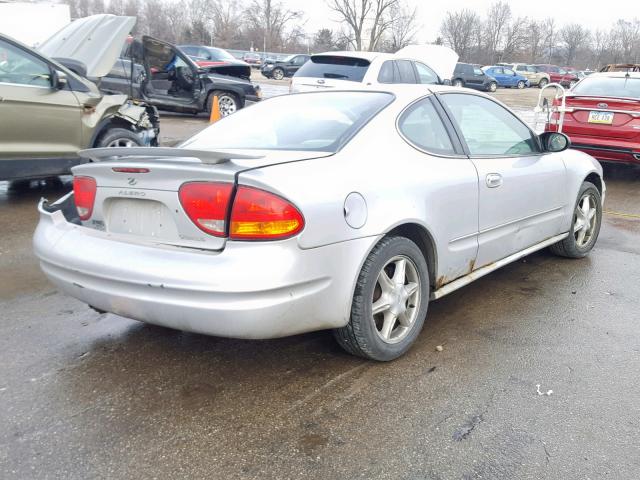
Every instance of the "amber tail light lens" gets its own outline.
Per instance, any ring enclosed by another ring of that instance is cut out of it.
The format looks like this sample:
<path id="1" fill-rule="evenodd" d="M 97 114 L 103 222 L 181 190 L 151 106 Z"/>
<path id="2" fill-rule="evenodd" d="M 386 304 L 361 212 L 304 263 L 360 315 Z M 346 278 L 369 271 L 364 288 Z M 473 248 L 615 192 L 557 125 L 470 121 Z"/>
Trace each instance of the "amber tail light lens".
<path id="1" fill-rule="evenodd" d="M 230 225 L 230 238 L 241 240 L 271 240 L 287 238 L 296 235 L 304 228 L 304 218 L 298 209 L 286 200 L 279 196 L 262 190 L 249 187 L 240 186 L 237 191 L 232 209 Z"/>
<path id="2" fill-rule="evenodd" d="M 94 178 L 86 176 L 75 176 L 73 179 L 73 188 L 75 204 L 79 215 L 80 220 L 84 221 L 89 219 L 91 217 L 93 210 L 97 188 L 96 182 Z"/>

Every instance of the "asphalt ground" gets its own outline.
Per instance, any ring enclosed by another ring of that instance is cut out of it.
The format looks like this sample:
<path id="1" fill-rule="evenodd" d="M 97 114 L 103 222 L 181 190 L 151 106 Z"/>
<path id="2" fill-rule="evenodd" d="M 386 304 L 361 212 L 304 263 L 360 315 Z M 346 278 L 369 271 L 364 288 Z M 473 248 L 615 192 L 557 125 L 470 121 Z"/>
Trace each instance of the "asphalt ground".
<path id="1" fill-rule="evenodd" d="M 640 168 L 608 165 L 604 171 L 608 189 L 602 232 L 596 248 L 587 259 L 566 261 L 543 251 L 508 266 L 432 304 L 425 327 L 412 351 L 393 363 L 379 364 L 351 357 L 339 349 L 328 331 L 269 341 L 242 341 L 202 336 L 147 325 L 110 314 L 98 314 L 79 302 L 61 294 L 45 280 L 31 251 L 30 240 L 37 221 L 36 204 L 41 195 L 54 200 L 70 189 L 68 177 L 19 188 L 0 183 L 0 426 L 0 479 L 181 478 L 236 479 L 636 479 L 640 468 L 640 198 Z M 206 119 L 166 114 L 162 122 L 164 143 L 172 144 L 206 126 Z M 517 108 L 527 111 L 533 90 L 497 94 L 519 95 Z"/>

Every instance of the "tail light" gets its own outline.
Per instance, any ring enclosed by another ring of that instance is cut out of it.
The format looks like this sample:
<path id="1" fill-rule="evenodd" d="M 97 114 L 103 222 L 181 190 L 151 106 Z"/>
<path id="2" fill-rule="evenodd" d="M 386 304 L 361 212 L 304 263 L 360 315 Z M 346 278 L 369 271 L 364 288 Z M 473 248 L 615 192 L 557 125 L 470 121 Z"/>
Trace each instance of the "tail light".
<path id="1" fill-rule="evenodd" d="M 75 176 L 73 179 L 73 187 L 75 204 L 81 221 L 87 220 L 91 217 L 93 209 L 96 194 L 97 186 L 95 179 L 87 176 Z"/>
<path id="2" fill-rule="evenodd" d="M 300 232 L 304 226 L 303 216 L 297 208 L 282 197 L 256 188 L 240 186 L 235 193 L 232 206 L 233 183 L 191 182 L 182 185 L 179 191 L 179 199 L 187 215 L 193 223 L 206 233 L 223 238 L 227 233 L 226 221 L 230 211 L 229 237 L 238 240 L 276 240 L 290 237 Z"/>
<path id="3" fill-rule="evenodd" d="M 234 239 L 249 240 L 270 240 L 290 237 L 300 232 L 304 226 L 304 220 L 299 210 L 283 198 L 265 191 L 249 187 L 240 186 L 237 191 L 232 209 L 230 227 L 230 237 Z"/>
<path id="4" fill-rule="evenodd" d="M 179 190 L 179 200 L 185 212 L 192 222 L 200 229 L 209 234 L 220 237 L 224 237 L 226 233 L 226 221 L 227 213 L 233 187 L 230 183 L 192 182 L 183 184 Z"/>

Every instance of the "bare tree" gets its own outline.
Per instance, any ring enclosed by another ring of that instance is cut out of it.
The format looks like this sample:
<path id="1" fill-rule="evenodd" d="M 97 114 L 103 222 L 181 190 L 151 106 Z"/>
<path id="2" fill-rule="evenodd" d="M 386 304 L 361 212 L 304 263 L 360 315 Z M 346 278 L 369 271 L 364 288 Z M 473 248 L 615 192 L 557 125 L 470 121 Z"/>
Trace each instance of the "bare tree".
<path id="1" fill-rule="evenodd" d="M 481 22 L 479 16 L 474 12 L 466 9 L 456 12 L 448 12 L 443 20 L 440 28 L 440 32 L 444 40 L 459 56 L 462 61 L 466 61 L 470 59 L 475 40 L 475 35 Z"/>
<path id="2" fill-rule="evenodd" d="M 224 48 L 229 48 L 237 46 L 238 40 L 241 35 L 239 27 L 242 25 L 242 3 L 238 0 L 214 0 L 212 4 L 212 13 L 211 18 L 214 35 L 214 44 Z"/>
<path id="3" fill-rule="evenodd" d="M 549 17 L 544 20 L 543 24 L 544 38 L 544 45 L 547 52 L 547 62 L 550 63 L 554 53 L 554 50 L 558 35 L 556 26 L 555 19 L 551 17 Z"/>
<path id="4" fill-rule="evenodd" d="M 585 47 L 590 38 L 589 30 L 587 30 L 579 24 L 570 24 L 561 29 L 560 34 L 565 46 L 565 60 L 567 65 L 573 64 L 579 50 L 580 49 Z"/>
<path id="5" fill-rule="evenodd" d="M 252 0 L 245 13 L 249 28 L 253 31 L 254 35 L 261 35 L 265 50 L 269 51 L 275 48 L 282 48 L 284 32 L 287 26 L 293 21 L 302 19 L 302 12 L 290 10 L 284 6 L 281 2 L 272 0 Z"/>
<path id="6" fill-rule="evenodd" d="M 398 5 L 399 0 L 373 0 L 373 5 L 372 14 L 373 12 L 372 25 L 369 34 L 369 41 L 368 50 L 371 51 L 377 50 L 383 36 L 393 24 L 394 20 L 390 14 L 390 12 L 393 7 Z"/>
<path id="7" fill-rule="evenodd" d="M 363 36 L 365 23 L 373 7 L 373 0 L 328 0 L 327 4 L 331 10 L 338 14 L 340 22 L 344 22 L 346 24 L 348 31 L 344 36 L 349 39 L 349 43 L 357 50 L 363 50 Z"/>
<path id="8" fill-rule="evenodd" d="M 417 31 L 417 24 L 416 22 L 417 10 L 416 6 L 412 9 L 407 5 L 403 3 L 398 3 L 390 8 L 390 15 L 393 20 L 393 22 L 389 29 L 387 41 L 385 43 L 385 49 L 391 52 L 395 52 L 408 45 L 414 41 Z"/>
<path id="9" fill-rule="evenodd" d="M 487 19 L 485 23 L 485 48 L 490 57 L 490 61 L 493 62 L 498 58 L 498 51 L 501 46 L 504 34 L 512 15 L 509 4 L 501 0 L 492 4 L 487 14 Z"/>
<path id="10" fill-rule="evenodd" d="M 528 45 L 528 61 L 535 64 L 541 56 L 544 45 L 544 35 L 542 22 L 535 20 L 529 21 L 528 30 L 528 35 L 526 44 Z"/>
<path id="11" fill-rule="evenodd" d="M 504 38 L 504 46 L 500 56 L 501 60 L 512 59 L 523 50 L 527 43 L 529 31 L 528 32 L 529 24 L 527 17 L 517 17 L 506 26 Z"/>

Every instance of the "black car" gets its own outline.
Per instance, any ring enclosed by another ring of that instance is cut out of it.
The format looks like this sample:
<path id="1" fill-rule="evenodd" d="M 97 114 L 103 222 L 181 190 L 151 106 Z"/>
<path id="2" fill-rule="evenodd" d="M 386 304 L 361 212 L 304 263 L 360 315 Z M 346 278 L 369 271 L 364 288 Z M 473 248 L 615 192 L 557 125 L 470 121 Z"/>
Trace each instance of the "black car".
<path id="1" fill-rule="evenodd" d="M 218 96 L 221 115 L 226 116 L 244 107 L 246 101 L 258 101 L 262 98 L 259 86 L 252 84 L 248 78 L 240 78 L 223 71 L 213 71 L 209 68 L 199 67 L 190 57 L 175 46 L 145 35 L 141 41 L 132 41 L 122 58 L 118 60 L 109 74 L 101 80 L 100 89 L 107 93 L 125 93 L 149 103 L 162 110 L 190 113 L 210 112 L 214 96 Z"/>
<path id="2" fill-rule="evenodd" d="M 495 92 L 498 85 L 496 80 L 492 77 L 488 75 L 480 68 L 471 64 L 461 63 L 457 63 L 454 72 L 451 82 L 453 86 L 473 88 L 474 89 L 486 91 Z"/>
<path id="3" fill-rule="evenodd" d="M 262 67 L 261 72 L 265 77 L 280 80 L 286 77 L 292 77 L 298 70 L 302 66 L 309 60 L 310 55 L 298 54 L 300 55 L 290 55 L 282 60 L 270 61 L 266 61 Z"/>

